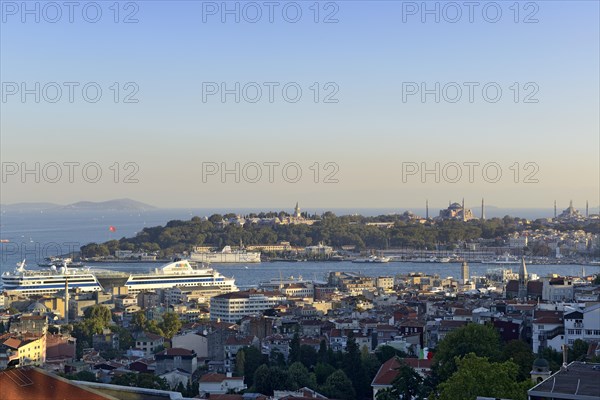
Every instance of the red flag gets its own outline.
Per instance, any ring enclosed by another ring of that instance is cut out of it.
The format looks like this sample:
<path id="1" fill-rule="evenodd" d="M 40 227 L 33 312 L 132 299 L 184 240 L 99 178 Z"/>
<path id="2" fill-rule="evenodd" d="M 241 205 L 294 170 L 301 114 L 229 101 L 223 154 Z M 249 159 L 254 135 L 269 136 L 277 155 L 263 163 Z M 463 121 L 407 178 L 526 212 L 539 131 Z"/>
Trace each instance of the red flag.
<path id="1" fill-rule="evenodd" d="M 110 226 L 109 229 L 109 231 L 114 232 L 116 232 L 116 227 L 112 226 Z"/>

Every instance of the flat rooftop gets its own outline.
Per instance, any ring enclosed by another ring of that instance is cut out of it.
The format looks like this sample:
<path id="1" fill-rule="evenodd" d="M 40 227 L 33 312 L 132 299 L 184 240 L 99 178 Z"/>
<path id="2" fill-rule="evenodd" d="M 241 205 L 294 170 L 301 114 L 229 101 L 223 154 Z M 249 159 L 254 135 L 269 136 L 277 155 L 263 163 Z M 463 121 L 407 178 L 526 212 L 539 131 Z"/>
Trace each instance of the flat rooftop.
<path id="1" fill-rule="evenodd" d="M 577 362 L 569 363 L 566 369 L 562 369 L 552 375 L 547 379 L 530 389 L 528 393 L 531 399 L 539 399 L 554 398 L 552 399 L 597 400 L 600 398 L 600 364 Z"/>

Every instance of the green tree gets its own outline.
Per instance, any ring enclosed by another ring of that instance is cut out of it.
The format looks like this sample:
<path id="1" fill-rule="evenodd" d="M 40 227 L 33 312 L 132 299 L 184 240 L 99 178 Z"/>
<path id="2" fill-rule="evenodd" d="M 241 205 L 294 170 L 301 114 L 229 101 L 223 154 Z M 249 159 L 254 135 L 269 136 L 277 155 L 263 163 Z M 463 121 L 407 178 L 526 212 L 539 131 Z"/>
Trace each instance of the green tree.
<path id="1" fill-rule="evenodd" d="M 296 332 L 293 337 L 291 341 L 289 346 L 290 348 L 289 352 L 288 361 L 291 364 L 300 360 L 300 338 L 298 332 Z"/>
<path id="2" fill-rule="evenodd" d="M 328 362 L 327 351 L 328 351 L 327 344 L 324 338 L 320 341 L 317 359 L 318 364 L 319 363 L 326 363 Z"/>
<path id="3" fill-rule="evenodd" d="M 263 364 L 256 371 L 254 377 L 254 387 L 257 392 L 272 396 L 274 390 L 281 390 L 286 389 L 286 384 L 288 380 L 287 372 L 281 368 L 277 367 L 269 367 Z"/>
<path id="4" fill-rule="evenodd" d="M 162 314 L 162 320 L 158 325 L 161 330 L 166 338 L 171 339 L 181 328 L 182 324 L 179 318 L 178 314 L 169 312 Z"/>
<path id="5" fill-rule="evenodd" d="M 237 352 L 236 356 L 235 365 L 235 374 L 240 377 L 244 377 L 245 356 L 245 352 L 241 349 Z"/>
<path id="6" fill-rule="evenodd" d="M 99 321 L 103 327 L 108 326 L 112 321 L 112 315 L 111 310 L 107 307 L 100 304 L 96 304 L 84 310 L 84 319 L 89 320 L 91 319 Z"/>
<path id="7" fill-rule="evenodd" d="M 548 361 L 550 370 L 555 372 L 559 370 L 562 363 L 562 357 L 563 359 L 562 353 L 555 350 L 550 347 L 545 347 L 538 353 L 538 357 L 542 358 Z"/>
<path id="8" fill-rule="evenodd" d="M 518 366 L 510 361 L 499 363 L 490 362 L 484 357 L 477 357 L 473 352 L 461 358 L 456 357 L 457 370 L 449 379 L 438 386 L 439 394 L 438 400 L 475 400 L 477 396 L 497 398 L 507 398 L 515 400 L 527 400 L 527 390 L 531 385 L 529 381 L 517 383 Z"/>
<path id="9" fill-rule="evenodd" d="M 288 369 L 288 382 L 286 385 L 289 390 L 297 390 L 303 387 L 308 387 L 316 389 L 316 382 L 313 376 L 309 372 L 307 368 L 300 362 L 294 362 Z"/>
<path id="10" fill-rule="evenodd" d="M 131 348 L 135 345 L 135 341 L 130 331 L 123 327 L 116 325 L 112 325 L 108 327 L 112 330 L 111 331 L 118 334 L 119 338 L 119 349 L 123 351 Z"/>
<path id="11" fill-rule="evenodd" d="M 420 392 L 423 381 L 422 377 L 411 367 L 403 363 L 398 369 L 398 373 L 392 382 L 392 387 L 390 390 L 397 400 L 399 398 L 406 399 L 411 399 L 416 396 Z M 379 397 L 376 398 L 379 400 Z"/>
<path id="12" fill-rule="evenodd" d="M 343 357 L 344 362 L 344 366 L 343 370 L 352 383 L 355 391 L 356 397 L 362 399 L 370 390 L 370 382 L 367 382 L 367 378 L 363 366 L 361 358 L 361 353 L 353 333 L 352 330 L 348 335 L 346 348 L 346 352 Z"/>
<path id="13" fill-rule="evenodd" d="M 519 372 L 516 378 L 521 381 L 529 379 L 531 370 L 535 356 L 532 351 L 530 345 L 521 340 L 512 340 L 505 345 L 503 350 L 501 359 L 504 361 L 513 361 L 519 368 Z"/>
<path id="14" fill-rule="evenodd" d="M 277 367 L 282 369 L 286 367 L 286 362 L 284 354 L 276 348 L 273 348 L 269 356 L 269 362 L 270 366 L 272 366 Z"/>
<path id="15" fill-rule="evenodd" d="M 129 386 L 153 389 L 162 390 L 170 390 L 168 383 L 165 379 L 149 373 L 127 373 L 122 375 L 114 377 L 111 383 L 118 385 L 125 386 Z"/>
<path id="16" fill-rule="evenodd" d="M 319 362 L 315 367 L 315 375 L 316 381 L 318 385 L 323 385 L 328 377 L 334 372 L 337 370 L 334 367 L 327 363 L 323 363 Z"/>
<path id="17" fill-rule="evenodd" d="M 487 357 L 494 362 L 500 359 L 500 337 L 496 330 L 490 326 L 471 323 L 450 333 L 439 343 L 434 357 L 433 372 L 440 381 L 446 381 L 457 369 L 456 359 L 472 353 L 480 357 Z"/>
<path id="18" fill-rule="evenodd" d="M 584 360 L 587 355 L 588 351 L 589 345 L 588 343 L 580 339 L 576 339 L 573 344 L 572 347 L 572 352 L 571 356 L 573 360 L 580 360 L 578 361 Z"/>
<path id="19" fill-rule="evenodd" d="M 402 358 L 407 357 L 407 353 L 396 349 L 394 347 L 387 345 L 383 345 L 378 347 L 375 351 L 375 356 L 379 359 L 380 363 L 383 363 L 395 356 Z"/>
<path id="20" fill-rule="evenodd" d="M 313 346 L 307 345 L 300 345 L 300 362 L 307 368 L 312 368 L 317 362 L 317 352 Z"/>
<path id="21" fill-rule="evenodd" d="M 188 397 L 191 398 L 196 396 L 197 394 L 198 396 L 198 385 L 192 383 L 192 379 L 189 379 L 186 386 L 186 389 L 184 397 Z"/>
<path id="22" fill-rule="evenodd" d="M 133 331 L 140 331 L 144 330 L 145 326 L 146 326 L 147 320 L 145 313 L 143 311 L 139 311 L 135 313 L 134 312 L 131 322 L 132 327 Z"/>
<path id="23" fill-rule="evenodd" d="M 145 330 L 151 333 L 153 333 L 161 336 L 165 336 L 165 334 L 162 330 L 159 324 L 154 320 L 148 320 L 145 326 Z"/>
<path id="24" fill-rule="evenodd" d="M 356 394 L 352 384 L 352 382 L 342 370 L 336 370 L 326 379 L 325 384 L 321 387 L 321 391 L 328 397 L 336 399 L 352 400 L 356 399 Z"/>
<path id="25" fill-rule="evenodd" d="M 95 374 L 89 371 L 81 371 L 74 374 L 67 374 L 65 377 L 70 380 L 74 380 L 92 382 L 97 382 L 97 379 Z"/>
<path id="26" fill-rule="evenodd" d="M 245 360 L 244 364 L 245 382 L 249 388 L 254 384 L 254 379 L 255 373 L 261 364 L 267 363 L 266 357 L 254 346 L 244 347 L 244 348 L 239 351 L 244 351 L 244 356 Z"/>

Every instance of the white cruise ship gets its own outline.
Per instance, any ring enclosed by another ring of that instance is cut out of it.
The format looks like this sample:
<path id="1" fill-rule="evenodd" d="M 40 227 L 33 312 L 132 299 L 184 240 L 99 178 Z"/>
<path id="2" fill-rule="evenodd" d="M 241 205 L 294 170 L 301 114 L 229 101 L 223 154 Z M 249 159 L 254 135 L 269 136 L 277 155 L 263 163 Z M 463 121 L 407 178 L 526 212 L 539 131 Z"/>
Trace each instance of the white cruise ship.
<path id="1" fill-rule="evenodd" d="M 24 295 L 49 294 L 53 294 L 64 289 L 67 281 L 69 289 L 78 289 L 84 292 L 102 291 L 102 287 L 93 273 L 86 269 L 69 268 L 65 265 L 59 268 L 53 267 L 46 270 L 25 270 L 25 260 L 18 264 L 16 269 L 12 272 L 7 271 L 2 274 L 3 289 L 9 291 L 16 291 Z"/>
<path id="2" fill-rule="evenodd" d="M 160 268 L 156 268 L 153 272 L 146 274 L 131 274 L 125 283 L 129 293 L 134 295 L 142 291 L 177 287 L 194 287 L 221 288 L 223 293 L 238 291 L 234 278 L 227 278 L 214 269 L 205 267 L 201 268 L 192 268 L 187 260 L 180 260 L 165 265 Z"/>
<path id="3" fill-rule="evenodd" d="M 260 263 L 261 261 L 260 257 L 261 253 L 259 252 L 248 252 L 244 250 L 239 250 L 233 251 L 230 246 L 225 246 L 221 252 L 192 252 L 191 255 L 190 260 L 195 262 L 210 263 Z"/>

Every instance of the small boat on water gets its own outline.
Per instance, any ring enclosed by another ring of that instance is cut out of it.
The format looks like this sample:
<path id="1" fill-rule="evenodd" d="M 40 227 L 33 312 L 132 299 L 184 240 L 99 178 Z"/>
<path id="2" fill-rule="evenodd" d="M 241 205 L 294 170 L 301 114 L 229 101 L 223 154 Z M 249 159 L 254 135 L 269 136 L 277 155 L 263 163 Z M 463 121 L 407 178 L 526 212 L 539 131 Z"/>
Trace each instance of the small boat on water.
<path id="1" fill-rule="evenodd" d="M 515 265 L 520 263 L 520 261 L 517 257 L 513 256 L 511 256 L 507 253 L 505 253 L 502 257 L 498 257 L 495 259 L 488 262 L 487 261 L 488 264 L 503 265 Z"/>
<path id="2" fill-rule="evenodd" d="M 387 263 L 390 261 L 390 257 L 372 255 L 366 258 L 358 258 L 351 261 L 354 263 Z"/>

